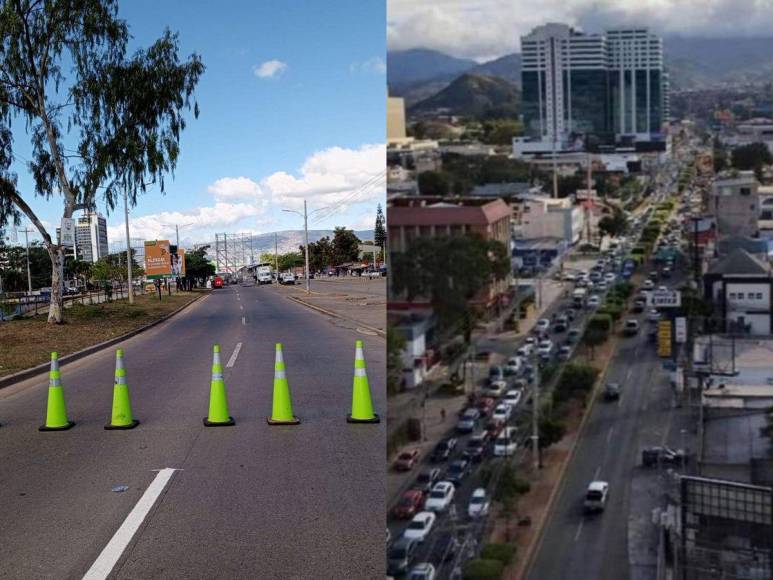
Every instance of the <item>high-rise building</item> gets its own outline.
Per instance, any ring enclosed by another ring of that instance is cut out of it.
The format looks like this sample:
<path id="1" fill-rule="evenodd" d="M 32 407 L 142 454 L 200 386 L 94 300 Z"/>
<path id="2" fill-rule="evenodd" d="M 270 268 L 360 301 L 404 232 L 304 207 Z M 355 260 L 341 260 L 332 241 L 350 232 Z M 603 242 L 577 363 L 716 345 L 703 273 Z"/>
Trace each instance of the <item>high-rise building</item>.
<path id="1" fill-rule="evenodd" d="M 667 76 L 663 68 L 662 40 L 645 29 L 615 29 L 603 34 L 586 34 L 564 24 L 549 23 L 536 28 L 521 39 L 523 117 L 526 134 L 534 141 L 552 144 L 559 150 L 571 148 L 576 141 L 592 135 L 598 141 L 611 144 L 615 137 L 635 136 L 637 140 L 649 140 L 660 132 L 668 111 Z"/>
<path id="2" fill-rule="evenodd" d="M 96 262 L 101 258 L 107 256 L 109 252 L 106 221 L 102 215 L 95 212 L 87 212 L 78 218 L 75 227 L 75 236 L 77 255 L 78 259 L 83 261 Z"/>
<path id="3" fill-rule="evenodd" d="M 662 40 L 643 28 L 610 29 L 606 32 L 608 51 L 612 125 L 617 135 L 634 135 L 640 139 L 647 139 L 654 133 L 660 133 L 664 118 L 664 108 L 666 101 L 664 86 L 663 55 Z"/>

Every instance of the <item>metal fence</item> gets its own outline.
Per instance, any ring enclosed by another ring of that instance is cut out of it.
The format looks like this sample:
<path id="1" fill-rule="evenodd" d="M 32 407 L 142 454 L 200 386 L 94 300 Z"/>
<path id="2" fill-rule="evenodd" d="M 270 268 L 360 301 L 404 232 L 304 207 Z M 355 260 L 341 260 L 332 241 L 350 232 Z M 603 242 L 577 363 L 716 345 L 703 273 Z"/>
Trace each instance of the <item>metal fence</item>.
<path id="1" fill-rule="evenodd" d="M 37 294 L 15 293 L 0 294 L 0 321 L 25 316 L 35 316 L 48 313 L 50 301 L 50 294 L 46 293 Z M 68 308 L 75 304 L 94 305 L 128 298 L 128 287 L 123 287 L 110 290 L 100 289 L 73 295 L 67 295 L 63 297 L 63 307 Z"/>

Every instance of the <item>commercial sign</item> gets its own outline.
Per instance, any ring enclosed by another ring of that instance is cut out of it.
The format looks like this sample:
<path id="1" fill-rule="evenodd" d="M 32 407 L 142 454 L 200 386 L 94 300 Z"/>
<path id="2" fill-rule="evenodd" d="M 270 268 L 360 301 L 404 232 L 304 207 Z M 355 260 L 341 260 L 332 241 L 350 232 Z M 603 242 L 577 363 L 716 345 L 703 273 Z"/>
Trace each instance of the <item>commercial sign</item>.
<path id="1" fill-rule="evenodd" d="M 650 292 L 647 298 L 647 304 L 654 308 L 679 307 L 681 306 L 681 291 L 667 289 L 665 290 L 657 289 Z"/>
<path id="2" fill-rule="evenodd" d="M 177 278 L 185 276 L 186 271 L 185 266 L 185 255 L 183 249 L 170 244 L 169 240 L 145 241 L 145 271 L 147 279 Z"/>
<path id="3" fill-rule="evenodd" d="M 74 219 L 70 218 L 62 218 L 60 228 L 60 244 L 64 246 L 71 247 L 75 245 L 75 236 Z"/>
<path id="4" fill-rule="evenodd" d="M 663 357 L 670 357 L 672 354 L 672 324 L 670 320 L 658 321 L 657 341 L 658 339 L 658 356 Z"/>
<path id="5" fill-rule="evenodd" d="M 684 344 L 687 340 L 687 322 L 685 317 L 677 317 L 675 320 L 675 342 L 678 344 Z"/>

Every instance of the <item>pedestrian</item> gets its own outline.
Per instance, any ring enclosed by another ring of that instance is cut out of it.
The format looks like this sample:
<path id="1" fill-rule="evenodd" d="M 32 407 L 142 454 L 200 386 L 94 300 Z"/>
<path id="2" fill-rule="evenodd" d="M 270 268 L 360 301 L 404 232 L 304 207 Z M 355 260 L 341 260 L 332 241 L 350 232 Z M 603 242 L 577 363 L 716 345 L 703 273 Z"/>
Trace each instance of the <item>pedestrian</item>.
<path id="1" fill-rule="evenodd" d="M 446 419 L 446 412 L 445 408 L 441 408 L 440 413 L 441 419 L 441 423 L 444 423 Z"/>

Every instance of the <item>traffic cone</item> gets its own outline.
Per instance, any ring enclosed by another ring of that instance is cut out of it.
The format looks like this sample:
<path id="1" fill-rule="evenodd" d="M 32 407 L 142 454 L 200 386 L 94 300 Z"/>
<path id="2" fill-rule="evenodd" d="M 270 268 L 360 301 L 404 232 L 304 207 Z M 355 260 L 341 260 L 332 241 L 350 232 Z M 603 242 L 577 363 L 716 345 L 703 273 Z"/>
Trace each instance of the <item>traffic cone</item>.
<path id="1" fill-rule="evenodd" d="M 276 343 L 275 368 L 275 375 L 273 385 L 273 397 L 272 416 L 266 419 L 270 425 L 295 425 L 300 423 L 299 419 L 293 415 L 292 406 L 288 382 L 286 376 L 281 343 Z"/>
<path id="2" fill-rule="evenodd" d="M 133 429 L 139 424 L 139 420 L 133 418 L 128 387 L 126 380 L 126 374 L 123 357 L 123 349 L 117 349 L 116 354 L 115 382 L 114 387 L 111 422 L 103 427 L 107 430 L 120 430 Z"/>
<path id="3" fill-rule="evenodd" d="M 204 425 L 209 427 L 216 426 L 231 426 L 235 424 L 234 420 L 229 414 L 227 396 L 223 376 L 223 369 L 220 357 L 220 344 L 215 344 L 213 348 L 213 355 L 212 372 L 210 396 L 209 413 L 208 417 L 203 420 Z"/>
<path id="4" fill-rule="evenodd" d="M 61 376 L 59 367 L 58 356 L 57 352 L 51 352 L 51 363 L 49 375 L 49 385 L 46 418 L 45 424 L 38 428 L 41 431 L 56 431 L 69 429 L 76 424 L 68 420 L 67 415 L 63 389 L 61 382 Z"/>
<path id="5" fill-rule="evenodd" d="M 381 420 L 378 415 L 374 413 L 366 371 L 366 367 L 363 350 L 363 343 L 360 339 L 356 341 L 353 385 L 352 406 L 352 411 L 350 415 L 347 415 L 347 422 L 352 423 L 377 423 Z"/>

